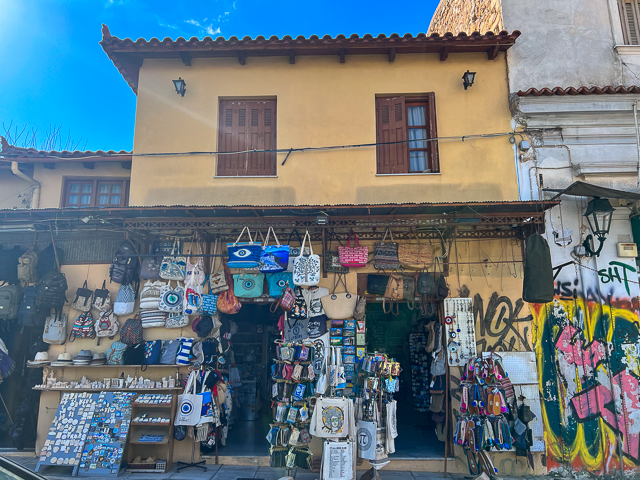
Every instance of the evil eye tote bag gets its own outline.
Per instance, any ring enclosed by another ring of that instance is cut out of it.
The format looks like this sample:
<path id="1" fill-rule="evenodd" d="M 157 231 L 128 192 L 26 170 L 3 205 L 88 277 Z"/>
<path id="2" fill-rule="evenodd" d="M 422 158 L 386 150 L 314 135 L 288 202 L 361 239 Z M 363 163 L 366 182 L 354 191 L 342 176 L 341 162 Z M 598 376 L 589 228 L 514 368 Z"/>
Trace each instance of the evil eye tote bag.
<path id="1" fill-rule="evenodd" d="M 245 226 L 235 242 L 227 244 L 228 257 L 227 266 L 230 268 L 251 268 L 258 267 L 259 262 L 262 252 L 262 244 L 253 242 L 249 229 Z M 239 242 L 245 231 L 249 237 L 249 242 Z"/>
<path id="2" fill-rule="evenodd" d="M 267 273 L 281 272 L 287 269 L 288 265 L 290 249 L 288 245 L 281 245 L 272 227 L 270 226 L 262 249 L 262 253 L 259 262 L 258 268 L 260 272 Z M 272 233 L 277 245 L 268 245 L 269 239 Z"/>
<path id="3" fill-rule="evenodd" d="M 179 285 L 173 288 L 170 283 L 162 288 L 159 303 L 159 310 L 170 313 L 178 312 L 182 312 L 183 308 L 184 288 Z"/>
<path id="4" fill-rule="evenodd" d="M 182 256 L 174 256 L 181 252 L 177 239 L 176 239 L 172 248 L 171 255 L 163 257 L 163 258 L 160 270 L 160 278 L 168 280 L 176 280 L 180 281 L 184 280 L 186 271 L 186 257 Z"/>
<path id="5" fill-rule="evenodd" d="M 196 371 L 192 371 L 190 375 L 184 390 L 184 394 L 178 396 L 178 409 L 174 424 L 178 426 L 194 426 L 200 422 L 203 397 L 196 393 Z"/>
<path id="6" fill-rule="evenodd" d="M 320 259 L 319 255 L 314 255 L 312 247 L 309 232 L 306 230 L 301 249 L 301 254 L 294 260 L 293 279 L 293 283 L 298 286 L 311 286 L 318 285 L 320 278 Z M 307 239 L 309 239 L 310 256 L 303 256 L 304 249 Z"/>
<path id="7" fill-rule="evenodd" d="M 234 293 L 237 298 L 254 298 L 262 296 L 264 284 L 264 274 L 260 273 L 244 273 L 242 274 L 233 275 L 234 285 Z"/>

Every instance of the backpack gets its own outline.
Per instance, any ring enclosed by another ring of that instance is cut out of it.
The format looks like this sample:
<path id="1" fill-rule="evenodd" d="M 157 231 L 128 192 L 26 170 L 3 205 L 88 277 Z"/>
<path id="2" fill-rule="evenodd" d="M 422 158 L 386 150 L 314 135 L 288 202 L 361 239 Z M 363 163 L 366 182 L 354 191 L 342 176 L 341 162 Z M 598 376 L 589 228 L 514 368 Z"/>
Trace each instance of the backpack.
<path id="1" fill-rule="evenodd" d="M 131 284 L 138 280 L 138 272 L 139 260 L 137 256 L 137 252 L 133 244 L 128 240 L 124 240 L 118 248 L 109 270 L 109 274 L 111 282 L 122 284 Z"/>
<path id="2" fill-rule="evenodd" d="M 21 287 L 18 285 L 5 285 L 0 288 L 0 320 L 17 320 L 19 310 L 22 293 Z"/>
<path id="3" fill-rule="evenodd" d="M 139 344 L 143 342 L 143 334 L 142 323 L 138 314 L 132 318 L 128 319 L 123 326 L 120 333 L 120 341 L 128 345 L 134 345 Z"/>
<path id="4" fill-rule="evenodd" d="M 18 320 L 20 325 L 28 327 L 44 327 L 44 316 L 42 316 L 36 306 L 37 288 L 36 286 L 29 286 L 24 289 L 18 313 Z"/>
<path id="5" fill-rule="evenodd" d="M 29 284 L 35 283 L 36 279 L 36 268 L 38 261 L 38 255 L 31 246 L 28 251 L 21 256 L 18 260 L 17 274 L 18 280 L 26 285 Z"/>
<path id="6" fill-rule="evenodd" d="M 63 307 L 66 300 L 67 283 L 65 275 L 56 271 L 51 271 L 45 275 L 37 287 L 36 306 L 40 310 L 48 312 L 49 310 L 54 309 L 59 312 Z"/>
<path id="7" fill-rule="evenodd" d="M 118 341 L 114 341 L 107 351 L 107 365 L 123 365 L 123 355 L 126 349 L 127 349 L 127 345 Z"/>
<path id="8" fill-rule="evenodd" d="M 95 324 L 96 335 L 99 337 L 114 337 L 117 332 L 118 332 L 119 324 L 117 317 L 111 309 L 106 311 L 101 311 L 98 319 Z"/>
<path id="9" fill-rule="evenodd" d="M 61 345 L 65 343 L 67 336 L 66 332 L 67 328 L 67 318 L 66 314 L 53 314 L 46 318 L 43 336 L 43 342 L 50 344 Z"/>
<path id="10" fill-rule="evenodd" d="M 91 312 L 85 312 L 80 314 L 74 323 L 72 330 L 69 337 L 69 341 L 73 342 L 77 338 L 88 338 L 92 339 L 96 337 L 96 332 L 94 326 L 94 321 Z"/>
<path id="11" fill-rule="evenodd" d="M 144 366 L 146 365 L 145 350 L 145 343 L 143 342 L 138 344 L 132 345 L 128 345 L 123 355 L 123 365 L 139 365 Z M 141 370 L 145 370 L 144 368 Z"/>
<path id="12" fill-rule="evenodd" d="M 113 305 L 113 310 L 117 315 L 122 316 L 131 314 L 134 310 L 136 295 L 133 288 L 130 284 L 122 284 L 120 287 Z"/>

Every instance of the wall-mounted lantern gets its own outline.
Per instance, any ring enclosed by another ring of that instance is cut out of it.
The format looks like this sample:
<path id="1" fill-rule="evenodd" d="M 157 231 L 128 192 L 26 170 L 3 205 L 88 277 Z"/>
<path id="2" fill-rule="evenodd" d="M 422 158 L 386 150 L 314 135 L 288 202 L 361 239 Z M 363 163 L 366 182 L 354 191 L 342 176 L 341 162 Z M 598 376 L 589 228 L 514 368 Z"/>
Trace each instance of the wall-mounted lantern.
<path id="1" fill-rule="evenodd" d="M 171 80 L 173 81 L 176 92 L 178 95 L 179 93 L 183 98 L 186 92 L 186 83 L 180 76 L 178 80 Z"/>
<path id="2" fill-rule="evenodd" d="M 329 221 L 329 217 L 327 213 L 321 211 L 317 214 L 315 223 L 318 225 L 328 225 Z"/>
<path id="3" fill-rule="evenodd" d="M 463 82 L 464 88 L 465 90 L 473 85 L 475 78 L 476 72 L 470 72 L 468 69 L 463 75 L 462 80 L 463 78 Z"/>
<path id="4" fill-rule="evenodd" d="M 599 256 L 608 233 L 609 233 L 614 209 L 608 200 L 598 197 L 594 197 L 588 204 L 584 215 L 587 219 L 590 228 L 593 233 L 588 235 L 583 243 L 587 256 Z M 592 247 L 593 241 L 594 234 L 599 239 L 599 245 L 596 251 Z"/>

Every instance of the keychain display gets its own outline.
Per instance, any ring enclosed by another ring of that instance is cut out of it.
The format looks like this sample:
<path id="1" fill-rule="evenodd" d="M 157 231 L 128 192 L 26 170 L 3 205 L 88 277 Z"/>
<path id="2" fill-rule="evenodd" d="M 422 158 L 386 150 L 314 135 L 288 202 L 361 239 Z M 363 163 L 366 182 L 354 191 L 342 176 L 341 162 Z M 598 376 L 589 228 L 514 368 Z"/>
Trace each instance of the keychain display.
<path id="1" fill-rule="evenodd" d="M 468 359 L 477 357 L 477 351 L 475 335 L 475 319 L 473 315 L 473 306 L 471 298 L 446 298 L 443 303 L 444 307 L 444 313 L 445 343 L 447 347 L 448 366 L 461 366 L 466 363 Z"/>

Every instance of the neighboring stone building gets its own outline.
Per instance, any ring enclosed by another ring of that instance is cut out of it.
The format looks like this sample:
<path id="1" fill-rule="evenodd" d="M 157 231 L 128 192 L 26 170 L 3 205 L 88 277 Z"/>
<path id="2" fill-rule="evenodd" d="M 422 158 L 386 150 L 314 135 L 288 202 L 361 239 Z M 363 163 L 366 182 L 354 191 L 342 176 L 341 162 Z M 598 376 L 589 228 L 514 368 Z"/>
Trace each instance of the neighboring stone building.
<path id="1" fill-rule="evenodd" d="M 583 244 L 592 231 L 584 216 L 592 196 L 563 195 L 561 205 L 547 212 L 545 234 L 551 249 L 553 266 L 558 268 L 554 304 L 532 305 L 539 379 L 547 453 L 547 465 L 550 470 L 562 466 L 604 474 L 640 469 L 640 432 L 635 420 L 640 412 L 638 393 L 640 342 L 638 327 L 638 264 L 622 244 L 634 244 L 633 227 L 638 218 L 637 190 L 640 185 L 640 135 L 637 112 L 640 95 L 640 47 L 639 43 L 640 11 L 637 0 L 569 0 L 559 1 L 503 0 L 499 2 L 482 2 L 487 11 L 500 11 L 500 20 L 490 20 L 504 28 L 523 32 L 517 44 L 507 52 L 508 78 L 515 135 L 520 200 L 549 199 L 577 181 L 623 191 L 619 193 L 600 191 L 602 197 L 608 197 L 614 209 L 611 226 L 600 255 L 585 255 Z M 483 30 L 486 20 L 477 16 L 478 2 L 442 0 L 431 23 L 430 32 Z"/>

